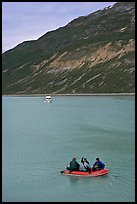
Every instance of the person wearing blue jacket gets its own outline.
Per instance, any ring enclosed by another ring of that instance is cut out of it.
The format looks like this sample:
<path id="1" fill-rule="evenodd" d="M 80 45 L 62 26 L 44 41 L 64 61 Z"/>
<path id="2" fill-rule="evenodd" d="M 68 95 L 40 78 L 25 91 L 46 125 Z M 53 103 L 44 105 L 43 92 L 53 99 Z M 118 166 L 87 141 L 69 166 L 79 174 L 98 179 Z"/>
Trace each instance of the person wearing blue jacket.
<path id="1" fill-rule="evenodd" d="M 96 158 L 96 162 L 93 164 L 92 171 L 94 171 L 104 169 L 105 165 L 104 163 L 99 160 L 99 158 Z"/>

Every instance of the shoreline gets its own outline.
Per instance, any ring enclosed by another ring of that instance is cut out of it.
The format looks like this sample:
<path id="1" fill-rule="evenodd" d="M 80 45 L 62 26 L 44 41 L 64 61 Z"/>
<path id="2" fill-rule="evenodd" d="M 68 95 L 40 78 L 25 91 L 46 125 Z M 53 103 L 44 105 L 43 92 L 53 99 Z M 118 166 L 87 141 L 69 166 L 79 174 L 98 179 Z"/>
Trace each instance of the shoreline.
<path id="1" fill-rule="evenodd" d="M 75 94 L 77 93 L 73 94 L 53 94 L 55 93 L 49 95 L 53 96 L 135 96 L 135 93 L 81 93 Z M 43 97 L 46 95 L 44 94 L 5 94 L 1 96 L 17 97 Z M 48 95 L 50 94 L 46 94 Z"/>

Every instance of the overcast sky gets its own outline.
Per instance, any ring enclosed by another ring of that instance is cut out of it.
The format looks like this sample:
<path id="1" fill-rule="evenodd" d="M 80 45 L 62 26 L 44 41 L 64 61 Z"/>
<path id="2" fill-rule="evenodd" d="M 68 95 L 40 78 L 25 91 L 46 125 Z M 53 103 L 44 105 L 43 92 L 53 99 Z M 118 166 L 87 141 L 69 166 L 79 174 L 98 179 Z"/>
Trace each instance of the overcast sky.
<path id="1" fill-rule="evenodd" d="M 18 44 L 24 41 L 29 40 L 35 40 L 37 39 L 49 31 L 54 30 L 60 27 L 64 26 L 74 19 L 80 16 L 85 16 L 98 10 L 112 5 L 117 2 L 2 2 L 2 53 L 14 47 Z"/>

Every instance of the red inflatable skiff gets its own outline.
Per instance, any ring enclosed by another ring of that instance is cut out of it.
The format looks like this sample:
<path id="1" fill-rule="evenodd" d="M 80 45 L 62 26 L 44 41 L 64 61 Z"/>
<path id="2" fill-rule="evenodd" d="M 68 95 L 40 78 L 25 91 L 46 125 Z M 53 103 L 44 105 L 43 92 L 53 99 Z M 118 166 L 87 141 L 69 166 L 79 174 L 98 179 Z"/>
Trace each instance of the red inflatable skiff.
<path id="1" fill-rule="evenodd" d="M 93 177 L 94 175 L 94 177 L 101 176 L 105 175 L 109 173 L 109 170 L 107 169 L 104 169 L 100 170 L 89 172 L 76 171 L 72 171 L 71 174 L 68 170 L 64 170 L 60 172 L 64 174 L 64 175 L 75 176 L 89 177 Z"/>

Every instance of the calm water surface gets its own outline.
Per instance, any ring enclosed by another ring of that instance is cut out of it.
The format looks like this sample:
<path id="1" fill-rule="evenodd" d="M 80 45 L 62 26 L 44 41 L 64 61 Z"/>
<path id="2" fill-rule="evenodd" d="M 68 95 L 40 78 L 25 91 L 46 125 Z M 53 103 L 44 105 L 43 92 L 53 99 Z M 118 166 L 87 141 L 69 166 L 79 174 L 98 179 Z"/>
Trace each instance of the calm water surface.
<path id="1" fill-rule="evenodd" d="M 115 201 L 126 202 L 135 202 L 135 97 L 133 96 L 82 96 L 54 96 L 52 103 L 48 104 L 43 102 L 43 97 L 3 97 L 2 100 L 2 201 L 23 202 L 43 202 L 41 201 L 50 202 L 69 202 L 111 202 Z M 69 163 L 73 156 L 76 156 L 79 163 L 82 156 L 87 158 L 92 165 L 96 157 L 99 157 L 110 171 L 108 175 L 100 177 L 80 178 L 82 177 L 71 177 L 60 174 L 60 170 L 64 169 L 67 163 Z"/>

